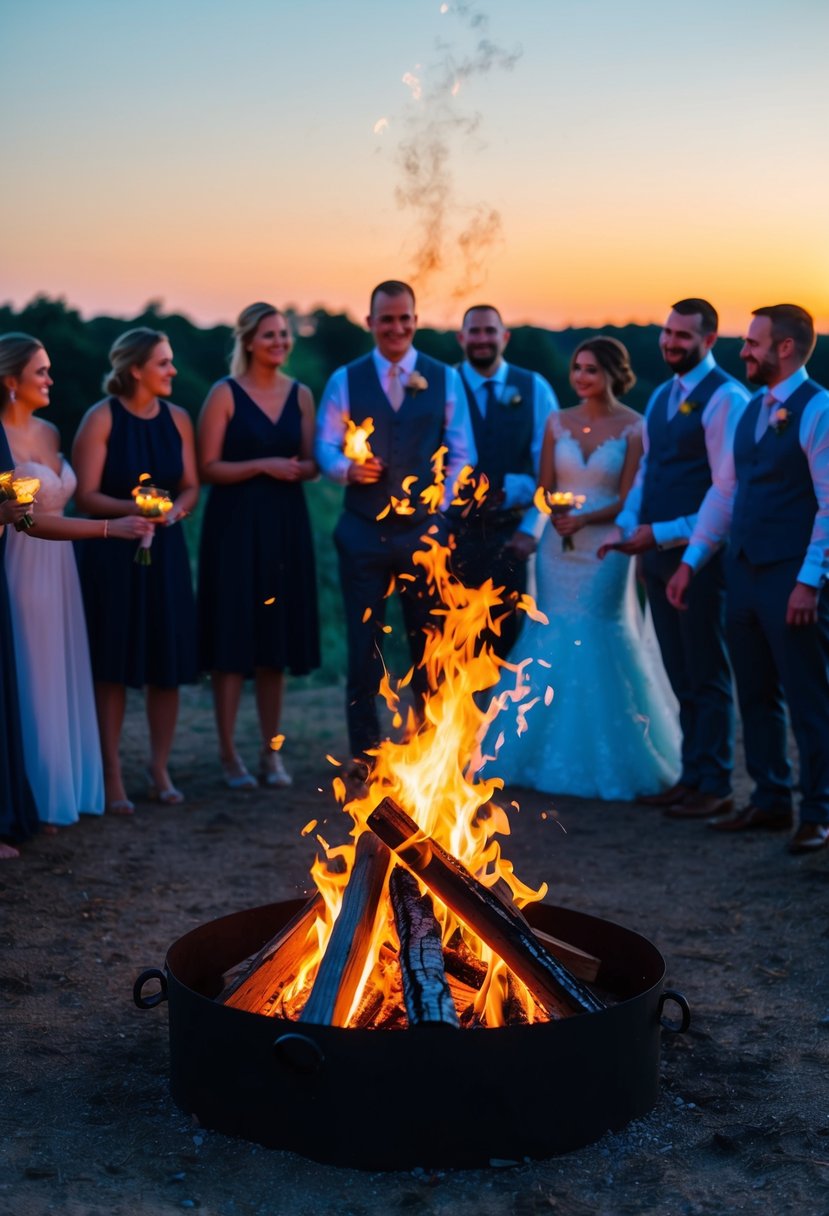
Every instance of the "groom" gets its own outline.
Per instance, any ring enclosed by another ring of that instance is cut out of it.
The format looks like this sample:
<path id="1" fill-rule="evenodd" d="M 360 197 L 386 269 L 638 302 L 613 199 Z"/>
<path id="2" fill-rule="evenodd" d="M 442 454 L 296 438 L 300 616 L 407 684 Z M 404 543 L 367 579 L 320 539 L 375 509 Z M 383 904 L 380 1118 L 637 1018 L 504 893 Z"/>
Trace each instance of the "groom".
<path id="1" fill-rule="evenodd" d="M 505 598 L 513 602 L 527 590 L 528 563 L 537 546 L 536 533 L 538 512 L 533 503 L 546 424 L 550 413 L 559 409 L 552 387 L 541 375 L 507 363 L 503 356 L 511 335 L 496 308 L 486 303 L 467 308 L 457 337 L 465 357 L 459 371 L 468 402 L 478 459 L 474 476 L 486 475 L 490 489 L 482 504 L 471 504 L 467 514 L 460 517 L 455 532 L 456 545 L 454 567 L 462 583 L 477 588 L 490 577 L 495 587 L 504 587 Z M 520 621 L 511 606 L 500 618 L 499 633 L 488 638 L 496 654 L 506 658 L 516 638 Z"/>
<path id="2" fill-rule="evenodd" d="M 762 389 L 754 396 L 734 432 L 733 447 L 719 471 L 712 496 L 701 511 L 689 545 L 667 591 L 672 604 L 681 611 L 705 561 L 728 534 L 727 579 L 728 635 L 743 722 L 746 766 L 756 785 L 748 807 L 710 820 L 708 826 L 721 831 L 786 828 L 792 824 L 792 777 L 787 755 L 786 703 L 799 754 L 801 801 L 799 827 L 787 845 L 791 853 L 809 853 L 829 844 L 829 598 L 823 589 L 829 559 L 829 393 L 809 377 L 804 367 L 816 345 L 812 317 L 800 306 L 785 304 L 756 309 L 741 354 L 750 380 Z"/>
<path id="3" fill-rule="evenodd" d="M 733 759 L 733 724 L 731 678 L 724 636 L 724 580 L 722 554 L 715 555 L 695 582 L 686 613 L 678 612 L 666 596 L 666 587 L 677 568 L 726 447 L 729 429 L 745 407 L 748 393 L 716 364 L 711 352 L 717 338 L 718 316 L 712 305 L 701 298 L 686 298 L 674 304 L 660 334 L 660 353 L 674 376 L 655 390 L 646 408 L 643 458 L 633 487 L 616 522 L 626 535 L 621 551 L 641 555 L 647 595 L 664 664 L 679 705 L 682 736 L 682 769 L 678 784 L 659 795 L 639 799 L 662 807 L 670 818 L 706 818 L 731 808 L 730 782 Z"/>
<path id="4" fill-rule="evenodd" d="M 348 656 L 346 707 L 350 749 L 357 762 L 349 775 L 356 781 L 366 776 L 370 752 L 381 739 L 376 700 L 384 670 L 382 647 L 386 596 L 397 583 L 414 668 L 412 687 L 418 701 L 426 692 L 425 674 L 419 668 L 432 606 L 422 566 L 413 564 L 412 554 L 423 547 L 423 534 L 430 532 L 445 540 L 448 531 L 441 515 L 429 513 L 419 494 L 433 482 L 432 458 L 441 447 L 447 448 L 442 509 L 449 503 L 459 471 L 477 460 L 466 401 L 455 370 L 416 351 L 412 345 L 417 323 L 414 294 L 408 284 L 395 280 L 381 282 L 372 292 L 367 326 L 375 341 L 375 350 L 334 372 L 324 390 L 319 412 L 315 453 L 321 469 L 329 477 L 346 486 L 343 510 L 334 533 L 346 619 Z M 373 455 L 361 462 L 343 454 L 348 421 L 360 426 L 370 417 L 374 428 L 368 439 Z"/>

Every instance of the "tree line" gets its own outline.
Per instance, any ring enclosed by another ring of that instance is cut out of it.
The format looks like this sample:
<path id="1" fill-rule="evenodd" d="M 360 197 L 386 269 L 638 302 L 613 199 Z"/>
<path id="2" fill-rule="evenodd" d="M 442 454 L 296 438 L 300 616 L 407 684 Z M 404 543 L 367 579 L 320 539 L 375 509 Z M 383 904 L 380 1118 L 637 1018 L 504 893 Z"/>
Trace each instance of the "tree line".
<path id="1" fill-rule="evenodd" d="M 19 329 L 42 340 L 51 358 L 56 383 L 48 416 L 58 427 L 68 449 L 84 411 L 102 395 L 101 383 L 108 366 L 107 353 L 114 339 L 126 329 L 141 325 L 164 330 L 172 342 L 178 372 L 173 397 L 195 417 L 211 384 L 227 373 L 233 330 L 227 325 L 202 328 L 183 315 L 165 312 L 161 301 L 151 301 L 133 318 L 98 316 L 86 320 L 63 299 L 39 295 L 18 311 L 8 305 L 0 306 L 0 333 Z M 563 407 L 574 402 L 568 380 L 570 354 L 583 339 L 601 331 L 616 337 L 627 346 L 638 381 L 627 397 L 628 404 L 642 411 L 653 388 L 666 377 L 658 346 L 658 325 L 605 326 L 601 329 L 571 328 L 555 331 L 533 326 L 515 327 L 507 355 L 513 363 L 541 373 L 552 385 Z M 318 402 L 330 372 L 371 349 L 371 336 L 345 314 L 332 314 L 320 308 L 308 316 L 286 309 L 295 331 L 295 346 L 286 370 L 310 387 Z M 453 331 L 420 329 L 415 344 L 427 354 L 453 364 L 458 362 L 460 352 Z M 722 367 L 743 381 L 739 338 L 720 338 L 715 354 Z M 810 365 L 810 373 L 823 384 L 829 383 L 829 337 L 822 335 Z"/>
<path id="2" fill-rule="evenodd" d="M 227 374 L 233 331 L 227 324 L 203 329 L 181 314 L 166 313 L 161 302 L 152 300 L 135 318 L 100 316 L 86 320 L 63 300 L 40 295 L 20 310 L 0 305 L 0 333 L 21 329 L 42 341 L 50 357 L 55 384 L 46 417 L 58 427 L 67 455 L 84 412 L 103 395 L 101 384 L 108 367 L 108 351 L 116 336 L 138 324 L 165 331 L 171 340 L 178 372 L 172 398 L 195 418 L 212 383 Z M 653 388 L 667 376 L 658 347 L 658 325 L 627 325 L 600 329 L 572 328 L 556 331 L 533 326 L 514 327 L 507 355 L 512 362 L 544 375 L 552 385 L 563 408 L 575 401 L 568 382 L 569 359 L 580 342 L 598 332 L 614 335 L 627 346 L 638 380 L 625 401 L 642 412 Z M 323 667 L 306 680 L 326 684 L 338 681 L 345 670 L 344 626 L 335 553 L 331 536 L 341 506 L 342 488 L 322 479 L 307 486 L 317 560 Z M 344 314 L 331 314 L 321 309 L 308 316 L 286 308 L 296 336 L 287 371 L 311 388 L 317 403 L 332 370 L 368 351 L 373 343 L 367 331 Z M 460 349 L 452 331 L 420 329 L 415 344 L 427 354 L 453 364 L 459 361 Z M 388 618 L 394 629 L 385 648 L 389 669 L 402 675 L 409 661 L 395 601 Z M 715 355 L 722 366 L 742 381 L 744 377 L 739 355 L 741 339 L 724 337 L 717 343 Z M 829 337 L 822 336 L 810 366 L 811 374 L 823 384 L 829 383 Z M 195 576 L 203 497 L 195 514 L 184 523 Z"/>

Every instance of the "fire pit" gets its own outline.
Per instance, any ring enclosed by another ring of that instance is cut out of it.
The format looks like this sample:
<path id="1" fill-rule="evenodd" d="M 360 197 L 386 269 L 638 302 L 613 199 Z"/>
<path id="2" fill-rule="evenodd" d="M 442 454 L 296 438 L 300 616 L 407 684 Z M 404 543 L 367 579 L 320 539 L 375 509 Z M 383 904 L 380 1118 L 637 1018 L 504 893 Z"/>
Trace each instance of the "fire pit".
<path id="1" fill-rule="evenodd" d="M 610 922 L 564 908 L 538 904 L 526 909 L 530 924 L 602 959 L 595 986 L 610 998 L 602 1011 L 540 1024 L 454 1032 L 441 1029 L 357 1030 L 264 1017 L 217 1003 L 224 971 L 242 957 L 256 952 L 302 908 L 304 901 L 291 901 L 234 913 L 193 930 L 170 946 L 164 970 L 146 970 L 135 983 L 134 1000 L 144 1010 L 169 1001 L 171 1092 L 176 1103 L 205 1127 L 336 1165 L 370 1169 L 408 1169 L 418 1166 L 484 1167 L 494 1160 L 518 1161 L 575 1150 L 649 1112 L 658 1095 L 660 1028 L 684 1032 L 691 1018 L 681 994 L 663 989 L 664 961 L 654 945 L 638 934 Z M 680 1007 L 677 1025 L 660 1016 L 669 1000 Z M 161 990 L 145 996 L 144 989 L 156 978 Z"/>
<path id="2" fill-rule="evenodd" d="M 519 1160 L 574 1149 L 650 1110 L 657 1094 L 661 1009 L 668 998 L 678 1002 L 685 1027 L 689 1010 L 681 995 L 663 992 L 664 963 L 655 947 L 633 932 L 583 914 L 541 904 L 547 886 L 532 889 L 520 880 L 500 846 L 512 828 L 499 777 L 482 777 L 484 739 L 501 706 L 501 694 L 482 710 L 482 694 L 497 684 L 501 666 L 486 643 L 502 599 L 491 583 L 469 590 L 452 577 L 448 550 L 427 537 L 413 560 L 426 568 L 436 603 L 422 661 L 430 690 L 418 714 L 411 708 L 404 724 L 399 695 L 412 673 L 392 688 L 389 676 L 380 686 L 403 738 L 378 744 L 368 785 L 349 801 L 342 777 L 332 783 L 349 825 L 349 843 L 334 847 L 317 831 L 318 853 L 311 870 L 317 893 L 303 904 L 279 904 L 227 916 L 192 932 L 170 947 L 165 971 L 148 971 L 136 981 L 135 1000 L 144 1009 L 169 998 L 172 1096 L 205 1126 L 337 1164 L 390 1170 L 422 1165 L 481 1166 L 494 1159 Z M 142 990 L 152 976 L 160 980 L 161 992 L 146 997 Z M 538 612 L 526 596 L 518 607 Z"/>

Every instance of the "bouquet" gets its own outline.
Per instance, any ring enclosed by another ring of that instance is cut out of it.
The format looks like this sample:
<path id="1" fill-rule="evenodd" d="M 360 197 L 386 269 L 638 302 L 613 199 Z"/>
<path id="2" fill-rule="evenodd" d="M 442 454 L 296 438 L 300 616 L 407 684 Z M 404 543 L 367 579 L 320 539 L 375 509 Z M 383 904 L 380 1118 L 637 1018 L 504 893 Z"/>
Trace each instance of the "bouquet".
<path id="1" fill-rule="evenodd" d="M 581 510 L 586 500 L 585 496 L 571 492 L 555 491 L 547 491 L 543 487 L 539 487 L 535 494 L 534 501 L 535 506 L 544 513 L 551 516 L 564 516 L 573 511 Z M 574 549 L 573 541 L 571 536 L 563 536 L 562 541 L 562 550 L 566 552 Z"/>
<path id="2" fill-rule="evenodd" d="M 36 501 L 35 496 L 40 488 L 40 480 L 34 477 L 14 478 L 14 470 L 8 472 L 0 473 L 0 500 L 17 501 L 22 504 L 31 504 Z M 18 532 L 32 527 L 34 523 L 34 517 L 27 511 L 15 526 Z"/>
<path id="3" fill-rule="evenodd" d="M 144 518 L 159 519 L 167 515 L 173 508 L 173 502 L 168 492 L 143 480 L 131 492 L 140 513 Z M 152 561 L 150 549 L 154 536 L 154 531 L 140 539 L 134 560 L 140 565 L 149 566 Z"/>

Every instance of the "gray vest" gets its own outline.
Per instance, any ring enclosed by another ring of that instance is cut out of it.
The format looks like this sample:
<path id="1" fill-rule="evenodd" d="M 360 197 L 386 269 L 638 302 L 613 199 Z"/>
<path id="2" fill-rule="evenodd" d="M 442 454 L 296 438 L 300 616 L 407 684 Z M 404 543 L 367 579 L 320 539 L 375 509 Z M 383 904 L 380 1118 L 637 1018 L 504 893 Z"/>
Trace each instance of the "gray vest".
<path id="1" fill-rule="evenodd" d="M 359 426 L 369 417 L 373 420 L 374 430 L 369 439 L 372 451 L 385 465 L 384 475 L 374 485 L 349 484 L 346 489 L 344 503 L 345 509 L 372 521 L 388 506 L 392 496 L 399 499 L 408 498 L 415 514 L 397 515 L 392 511 L 384 518 L 383 523 L 411 524 L 427 518 L 427 508 L 419 501 L 419 495 L 433 480 L 431 457 L 444 442 L 446 395 L 446 365 L 418 352 L 415 368 L 427 383 L 427 387 L 415 393 L 407 391 L 399 412 L 393 410 L 380 383 L 373 357 L 369 354 L 346 366 L 350 417 Z M 417 478 L 406 491 L 403 486 L 404 478 Z"/>
<path id="2" fill-rule="evenodd" d="M 804 408 L 821 388 L 813 381 L 807 380 L 794 391 L 784 405 L 788 415 L 784 428 L 776 430 L 769 426 L 759 441 L 755 441 L 756 424 L 766 390 L 762 390 L 749 403 L 736 429 L 734 440 L 734 457 L 737 482 L 729 543 L 732 554 L 743 552 L 751 563 L 761 565 L 804 557 L 809 545 L 818 505 L 806 456 L 800 445 L 800 424 Z"/>
<path id="3" fill-rule="evenodd" d="M 673 379 L 659 387 L 647 421 L 649 443 L 639 522 L 649 524 L 696 514 L 712 481 L 702 422 L 702 414 L 711 397 L 723 385 L 733 379 L 718 367 L 714 367 L 690 393 L 688 401 L 694 407 L 687 412 L 679 411 L 672 420 L 668 419 L 667 410 Z"/>

